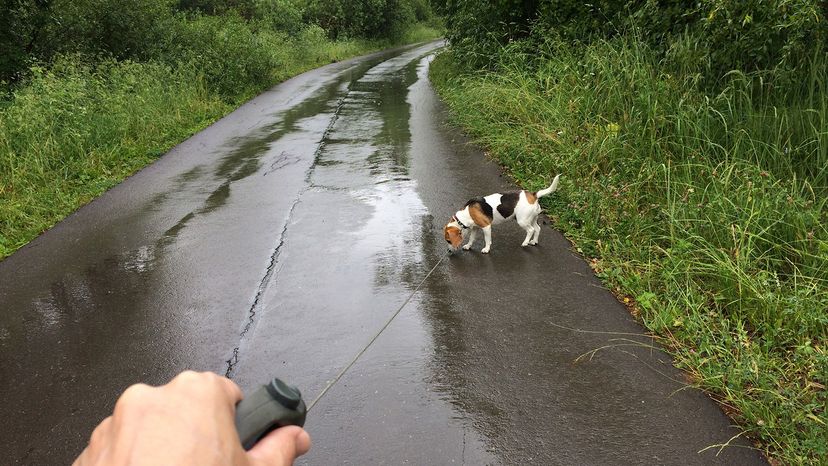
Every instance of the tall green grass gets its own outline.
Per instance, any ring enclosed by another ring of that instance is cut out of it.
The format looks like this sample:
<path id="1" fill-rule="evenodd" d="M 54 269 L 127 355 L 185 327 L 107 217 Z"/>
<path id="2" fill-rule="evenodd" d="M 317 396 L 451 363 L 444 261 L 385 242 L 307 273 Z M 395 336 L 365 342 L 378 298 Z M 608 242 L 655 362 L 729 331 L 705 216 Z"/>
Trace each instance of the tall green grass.
<path id="1" fill-rule="evenodd" d="M 769 455 L 790 464 L 818 464 L 828 457 L 828 194 L 828 79 L 824 55 L 816 54 L 808 78 L 785 87 L 770 84 L 761 76 L 732 73 L 717 93 L 706 92 L 692 60 L 692 48 L 674 50 L 664 58 L 634 39 L 621 38 L 577 48 L 554 42 L 529 53 L 517 42 L 503 50 L 495 73 L 468 72 L 447 52 L 432 64 L 432 77 L 455 119 L 506 165 L 516 180 L 528 188 L 542 188 L 553 173 L 564 173 L 561 195 L 549 200 L 548 211 L 617 294 L 633 303 L 631 311 L 671 349 L 678 364 L 694 376 L 696 384 L 716 397 L 744 430 Z"/>
<path id="2" fill-rule="evenodd" d="M 254 32 L 238 19 L 203 17 L 190 22 L 190 28 L 178 28 L 175 44 L 159 44 L 165 51 L 159 58 L 146 62 L 103 60 L 76 55 L 62 56 L 47 68 L 33 66 L 28 82 L 15 90 L 9 98 L 0 101 L 0 259 L 4 258 L 81 206 L 155 159 L 175 145 L 229 112 L 238 105 L 274 84 L 312 68 L 393 45 L 390 41 L 349 40 L 331 41 L 319 26 L 306 26 L 293 37 L 267 30 Z M 424 26 L 412 27 L 404 39 L 418 41 L 439 37 L 440 31 Z"/>
<path id="3" fill-rule="evenodd" d="M 154 159 L 178 142 L 206 126 L 233 107 L 216 94 L 209 92 L 202 75 L 189 66 L 173 69 L 161 64 L 107 61 L 91 66 L 75 56 L 60 59 L 49 70 L 36 68 L 28 85 L 16 91 L 13 98 L 0 113 L 0 257 L 5 257 L 71 212 Z"/>

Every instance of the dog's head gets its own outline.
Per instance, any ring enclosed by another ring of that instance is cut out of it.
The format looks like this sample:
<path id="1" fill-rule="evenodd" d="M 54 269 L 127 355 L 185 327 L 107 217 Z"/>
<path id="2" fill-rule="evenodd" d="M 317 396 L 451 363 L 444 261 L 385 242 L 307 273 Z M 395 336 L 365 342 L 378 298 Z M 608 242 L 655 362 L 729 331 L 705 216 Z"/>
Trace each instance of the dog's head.
<path id="1" fill-rule="evenodd" d="M 455 251 L 461 246 L 463 238 L 462 233 L 462 229 L 456 220 L 452 219 L 450 222 L 445 225 L 444 229 L 444 233 L 445 239 L 449 245 L 449 249 L 452 251 Z"/>

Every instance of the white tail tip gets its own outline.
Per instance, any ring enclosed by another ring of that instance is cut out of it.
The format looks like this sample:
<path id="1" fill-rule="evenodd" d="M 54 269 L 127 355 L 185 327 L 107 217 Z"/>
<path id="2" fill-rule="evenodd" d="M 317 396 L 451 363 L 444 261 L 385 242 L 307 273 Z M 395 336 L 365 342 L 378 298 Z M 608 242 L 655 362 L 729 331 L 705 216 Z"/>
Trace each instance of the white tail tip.
<path id="1" fill-rule="evenodd" d="M 552 183 L 548 188 L 541 190 L 537 192 L 537 197 L 539 198 L 545 196 L 554 192 L 558 189 L 560 174 L 558 174 L 554 179 Z"/>

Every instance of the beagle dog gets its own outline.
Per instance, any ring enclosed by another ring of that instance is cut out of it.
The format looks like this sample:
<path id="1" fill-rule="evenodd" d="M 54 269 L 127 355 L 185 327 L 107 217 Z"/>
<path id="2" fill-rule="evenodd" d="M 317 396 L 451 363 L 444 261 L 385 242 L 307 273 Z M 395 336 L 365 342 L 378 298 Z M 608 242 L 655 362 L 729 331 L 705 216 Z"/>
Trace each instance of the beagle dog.
<path id="1" fill-rule="evenodd" d="M 478 230 L 482 230 L 485 238 L 485 245 L 481 252 L 488 253 L 491 248 L 491 226 L 514 218 L 527 234 L 521 246 L 537 245 L 541 228 L 536 221 L 541 209 L 538 200 L 542 197 L 555 192 L 558 187 L 560 175 L 557 175 L 549 187 L 534 193 L 525 190 L 505 193 L 496 193 L 483 197 L 475 198 L 468 201 L 463 209 L 457 212 L 445 226 L 444 231 L 445 238 L 449 245 L 450 251 L 456 251 L 463 241 L 463 234 L 464 230 L 470 230 L 468 242 L 462 248 L 469 251 L 476 238 Z"/>

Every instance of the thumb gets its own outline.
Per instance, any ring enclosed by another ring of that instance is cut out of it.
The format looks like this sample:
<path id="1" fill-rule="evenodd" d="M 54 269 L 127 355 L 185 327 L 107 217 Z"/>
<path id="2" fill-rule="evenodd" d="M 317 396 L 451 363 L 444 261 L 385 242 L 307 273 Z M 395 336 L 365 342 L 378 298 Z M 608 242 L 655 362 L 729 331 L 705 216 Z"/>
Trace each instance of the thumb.
<path id="1" fill-rule="evenodd" d="M 299 426 L 286 426 L 277 429 L 271 432 L 262 439 L 248 452 L 248 457 L 251 465 L 256 465 L 283 466 L 292 465 L 295 459 L 309 451 L 311 445 L 311 441 L 307 432 Z"/>

